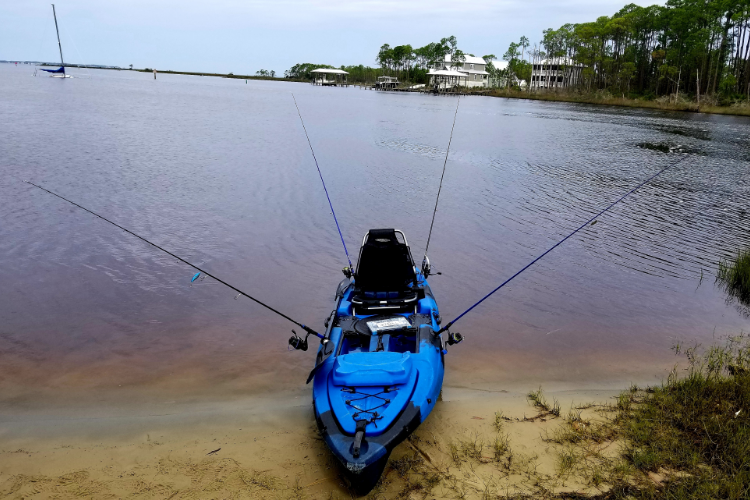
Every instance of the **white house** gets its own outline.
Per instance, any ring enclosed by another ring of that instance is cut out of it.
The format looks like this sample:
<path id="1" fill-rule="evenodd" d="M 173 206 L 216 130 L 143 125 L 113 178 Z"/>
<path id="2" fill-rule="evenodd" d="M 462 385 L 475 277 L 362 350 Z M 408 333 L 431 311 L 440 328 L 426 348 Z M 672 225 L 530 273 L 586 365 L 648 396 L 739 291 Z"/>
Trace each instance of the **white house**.
<path id="1" fill-rule="evenodd" d="M 552 60 L 548 59 L 536 62 L 532 66 L 532 73 L 530 85 L 531 88 L 562 88 L 576 85 L 580 81 L 583 65 L 577 64 L 569 58 L 557 58 Z"/>
<path id="2" fill-rule="evenodd" d="M 489 74 L 486 70 L 486 63 L 481 57 L 465 56 L 464 63 L 452 64 L 450 54 L 447 54 L 443 62 L 440 62 L 434 65 L 432 70 L 427 74 L 432 77 L 430 83 L 434 85 L 439 79 L 440 72 L 452 72 L 448 75 L 444 74 L 444 76 L 452 76 L 457 81 L 459 86 L 476 87 L 489 87 Z M 461 73 L 461 76 L 456 75 L 455 73 Z"/>

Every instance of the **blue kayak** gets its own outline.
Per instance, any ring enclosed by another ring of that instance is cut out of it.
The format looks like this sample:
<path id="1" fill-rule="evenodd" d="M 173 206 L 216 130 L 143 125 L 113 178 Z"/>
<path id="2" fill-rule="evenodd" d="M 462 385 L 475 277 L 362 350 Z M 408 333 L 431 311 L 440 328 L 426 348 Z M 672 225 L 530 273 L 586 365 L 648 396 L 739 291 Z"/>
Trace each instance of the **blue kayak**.
<path id="1" fill-rule="evenodd" d="M 437 304 L 425 276 L 429 269 L 419 271 L 414 264 L 406 238 L 401 231 L 392 229 L 369 230 L 363 241 L 356 271 L 340 283 L 336 293 L 336 306 L 326 323 L 326 332 L 317 353 L 316 364 L 307 382 L 313 380 L 313 403 L 318 427 L 328 446 L 340 462 L 353 487 L 362 492 L 368 492 L 380 478 L 392 450 L 415 430 L 430 414 L 441 392 L 444 372 L 443 346 L 438 332 L 440 320 Z"/>

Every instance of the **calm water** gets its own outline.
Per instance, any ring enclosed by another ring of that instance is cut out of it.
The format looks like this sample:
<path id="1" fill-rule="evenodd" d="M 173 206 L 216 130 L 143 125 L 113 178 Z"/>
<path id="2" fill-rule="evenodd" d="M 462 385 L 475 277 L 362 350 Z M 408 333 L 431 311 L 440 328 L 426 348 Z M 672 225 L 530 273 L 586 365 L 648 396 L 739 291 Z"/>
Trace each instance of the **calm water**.
<path id="1" fill-rule="evenodd" d="M 188 394 L 244 394 L 276 387 L 301 388 L 314 355 L 285 351 L 291 325 L 210 280 L 189 284 L 194 271 L 121 231 L 18 180 L 30 179 L 114 220 L 198 264 L 301 321 L 321 328 L 346 261 L 291 96 L 295 92 L 352 255 L 368 228 L 395 227 L 405 231 L 417 260 L 421 259 L 457 99 L 453 98 L 322 88 L 299 84 L 191 77 L 94 71 L 89 79 L 32 78 L 32 68 L 0 65 L 0 392 L 6 402 L 74 391 L 125 387 Z M 674 361 L 669 348 L 675 340 L 707 342 L 750 326 L 749 321 L 712 284 L 717 260 L 750 243 L 750 119 L 469 97 L 461 101 L 430 252 L 437 275 L 431 281 L 445 319 L 452 318 L 602 207 L 679 155 L 661 150 L 680 144 L 690 157 L 577 235 L 457 324 L 468 340 L 449 352 L 446 384 L 499 390 L 511 384 L 601 384 L 659 380 Z"/>

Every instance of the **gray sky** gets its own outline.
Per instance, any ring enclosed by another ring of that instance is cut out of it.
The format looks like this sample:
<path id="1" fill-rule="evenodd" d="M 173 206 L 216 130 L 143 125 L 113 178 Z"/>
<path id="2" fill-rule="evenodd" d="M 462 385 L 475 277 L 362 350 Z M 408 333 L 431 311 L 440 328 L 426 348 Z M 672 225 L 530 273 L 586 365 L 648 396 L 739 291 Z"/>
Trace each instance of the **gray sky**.
<path id="1" fill-rule="evenodd" d="M 66 61 L 179 70 L 252 74 L 261 68 L 281 73 L 297 62 L 374 65 L 378 48 L 385 42 L 392 46 L 409 43 L 415 48 L 454 34 L 462 50 L 480 56 L 491 53 L 501 57 L 510 43 L 525 35 L 532 43 L 539 42 L 543 28 L 557 28 L 563 24 L 592 21 L 603 15 L 612 15 L 626 4 L 627 0 L 412 0 L 218 0 L 199 2 L 191 0 L 58 0 L 56 7 Z M 1 0 L 0 5 L 0 59 L 29 60 L 59 60 L 50 3 L 28 0 Z M 635 0 L 639 6 L 665 2 Z"/>

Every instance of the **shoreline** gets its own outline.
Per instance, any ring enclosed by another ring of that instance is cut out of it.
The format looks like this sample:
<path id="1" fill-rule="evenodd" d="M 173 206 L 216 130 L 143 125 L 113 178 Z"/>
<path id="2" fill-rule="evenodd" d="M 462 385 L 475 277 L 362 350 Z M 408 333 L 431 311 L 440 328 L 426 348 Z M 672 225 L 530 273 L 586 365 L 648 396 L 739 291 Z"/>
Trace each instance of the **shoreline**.
<path id="1" fill-rule="evenodd" d="M 736 106 L 700 105 L 696 103 L 684 101 L 680 103 L 664 103 L 652 100 L 610 97 L 606 98 L 599 97 L 595 94 L 585 94 L 562 92 L 535 92 L 493 89 L 472 90 L 468 89 L 461 95 L 471 95 L 550 102 L 558 102 L 659 110 L 668 111 L 688 112 L 708 115 L 715 114 L 733 116 L 750 116 L 750 106 Z M 234 79 L 259 80 L 298 83 L 310 83 L 306 80 L 290 79 L 282 77 L 225 74 L 217 73 L 164 70 L 157 70 L 157 74 L 169 74 Z M 93 67 L 81 65 L 69 67 L 118 71 L 130 71 L 150 74 L 153 70 L 149 68 L 139 69 Z M 369 85 L 362 82 L 350 82 L 349 86 Z M 402 89 L 397 91 L 420 93 L 420 90 Z"/>
<path id="2" fill-rule="evenodd" d="M 198 496 L 253 498 L 350 498 L 351 493 L 342 479 L 337 464 L 318 434 L 307 391 L 294 397 L 256 398 L 241 401 L 205 404 L 189 403 L 167 411 L 168 403 L 136 412 L 116 411 L 97 415 L 84 408 L 67 414 L 36 415 L 33 419 L 22 416 L 11 422 L 3 418 L 0 476 L 0 496 L 59 495 L 66 499 L 78 495 L 98 497 L 148 494 L 158 498 Z M 541 436 L 558 428 L 563 419 L 546 417 L 528 401 L 525 392 L 502 391 L 494 393 L 446 387 L 441 402 L 413 435 L 394 450 L 382 484 L 369 498 L 395 498 L 409 481 L 400 468 L 420 460 L 429 468 L 455 467 L 465 473 L 469 470 L 451 462 L 452 450 L 475 440 L 492 440 L 496 411 L 507 419 L 504 425 L 517 460 L 518 472 L 505 478 L 502 486 L 518 492 L 530 491 L 526 483 L 534 461 L 535 473 L 554 474 L 557 456 Z M 549 399 L 558 401 L 564 412 L 583 403 L 605 405 L 614 402 L 620 390 L 570 390 L 546 394 Z M 481 482 L 477 477 L 488 477 L 495 464 L 490 448 L 478 451 L 481 464 L 473 467 L 475 476 L 460 479 L 468 498 L 479 498 Z M 433 492 L 435 498 L 454 497 L 447 486 Z M 559 491 L 568 491 L 575 482 L 568 481 Z M 591 490 L 585 485 L 575 485 L 574 490 Z"/>
<path id="3" fill-rule="evenodd" d="M 537 93 L 513 91 L 495 90 L 485 95 L 492 97 L 541 101 L 572 103 L 647 109 L 653 109 L 665 111 L 689 112 L 703 114 L 718 114 L 736 116 L 750 116 L 750 106 L 743 107 L 699 105 L 691 102 L 673 103 L 663 103 L 648 100 L 624 98 L 604 98 L 598 97 L 594 94 L 578 94 L 547 92 Z"/>

